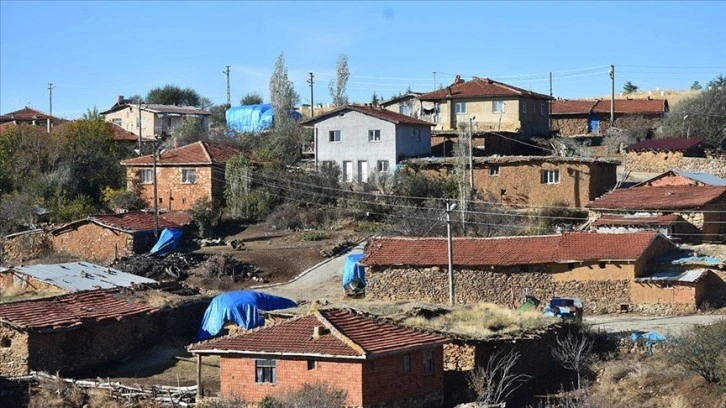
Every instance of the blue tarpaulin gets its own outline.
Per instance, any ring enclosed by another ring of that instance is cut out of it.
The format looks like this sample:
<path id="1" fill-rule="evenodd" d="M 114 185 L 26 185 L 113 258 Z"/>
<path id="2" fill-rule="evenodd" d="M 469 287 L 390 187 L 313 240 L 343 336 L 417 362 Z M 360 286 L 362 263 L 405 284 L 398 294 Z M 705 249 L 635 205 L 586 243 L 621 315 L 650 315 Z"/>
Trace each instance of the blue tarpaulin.
<path id="1" fill-rule="evenodd" d="M 365 280 L 364 266 L 357 264 L 364 256 L 364 254 L 351 254 L 347 256 L 344 267 L 343 276 L 343 285 L 344 287 L 351 282 L 357 279 L 361 283 L 363 287 L 366 285 Z"/>
<path id="2" fill-rule="evenodd" d="M 158 241 L 150 251 L 151 254 L 160 255 L 176 250 L 177 244 L 181 240 L 182 234 L 182 230 L 178 229 L 173 229 L 165 228 L 161 233 Z"/>
<path id="3" fill-rule="evenodd" d="M 225 114 L 227 127 L 239 132 L 250 132 L 250 133 L 263 131 L 271 128 L 273 124 L 274 111 L 271 104 L 258 104 L 256 105 L 245 105 L 229 108 Z M 298 111 L 291 111 L 290 116 L 295 120 L 299 120 L 303 117 Z"/>
<path id="4" fill-rule="evenodd" d="M 219 334 L 226 322 L 231 322 L 245 329 L 250 329 L 264 325 L 264 318 L 258 311 L 268 311 L 288 308 L 298 306 L 295 302 L 286 298 L 255 291 L 235 291 L 221 294 L 213 298 L 206 310 L 202 320 L 201 326 L 195 338 L 195 342 L 207 339 Z"/>

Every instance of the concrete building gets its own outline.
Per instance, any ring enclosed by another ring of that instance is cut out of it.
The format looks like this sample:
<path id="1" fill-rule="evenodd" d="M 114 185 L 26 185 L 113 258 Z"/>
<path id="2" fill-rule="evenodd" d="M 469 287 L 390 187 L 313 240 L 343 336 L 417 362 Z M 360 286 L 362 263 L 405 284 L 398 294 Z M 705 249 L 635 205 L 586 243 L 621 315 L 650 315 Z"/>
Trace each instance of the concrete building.
<path id="1" fill-rule="evenodd" d="M 473 157 L 474 173 L 474 189 L 488 199 L 514 206 L 548 206 L 553 205 L 573 207 L 581 207 L 613 188 L 617 181 L 617 161 L 600 159 L 547 156 L 504 156 L 500 157 Z M 417 159 L 407 161 L 431 175 L 444 175 L 453 172 L 456 158 L 435 158 L 433 159 Z"/>
<path id="2" fill-rule="evenodd" d="M 474 77 L 468 81 L 464 81 L 458 75 L 452 84 L 444 88 L 417 96 L 422 105 L 422 119 L 436 123 L 435 131 L 457 131 L 462 127 L 468 127 L 471 119 L 473 131 L 477 133 L 492 131 L 518 133 L 526 137 L 549 135 L 549 102 L 552 97 L 513 86 L 487 78 Z"/>
<path id="3" fill-rule="evenodd" d="M 300 124 L 304 126 L 313 126 L 315 134 L 315 158 L 317 167 L 335 163 L 341 168 L 343 180 L 347 182 L 366 182 L 371 173 L 389 171 L 393 170 L 396 164 L 407 158 L 426 156 L 431 152 L 431 123 L 377 107 L 351 105 L 323 114 Z"/>
<path id="4" fill-rule="evenodd" d="M 297 390 L 304 384 L 327 383 L 347 391 L 346 407 L 443 407 L 443 345 L 450 341 L 445 337 L 401 327 L 345 310 L 320 310 L 308 315 L 232 337 L 225 337 L 191 345 L 188 349 L 196 355 L 201 369 L 201 356 L 220 355 L 220 372 L 221 394 L 223 398 L 240 397 L 249 402 L 258 402 L 266 396 Z"/>
<path id="5" fill-rule="evenodd" d="M 141 134 L 142 138 L 152 138 L 156 136 L 165 136 L 171 134 L 172 129 L 181 125 L 185 118 L 194 118 L 199 120 L 203 130 L 209 130 L 211 113 L 205 110 L 194 107 L 156 104 L 134 104 L 122 103 L 124 97 L 120 96 L 116 104 L 108 110 L 101 113 L 107 121 L 137 135 Z M 141 125 L 139 129 L 139 119 Z M 139 115 L 139 106 L 141 111 Z"/>
<path id="6" fill-rule="evenodd" d="M 422 116 L 421 101 L 417 98 L 423 93 L 419 92 L 408 92 L 403 95 L 380 102 L 379 106 L 388 110 L 416 118 L 420 118 Z"/>
<path id="7" fill-rule="evenodd" d="M 158 208 L 168 211 L 189 210 L 199 199 L 208 199 L 214 204 L 221 204 L 223 200 L 223 193 L 225 185 L 225 165 L 228 159 L 240 153 L 238 149 L 224 144 L 200 141 L 188 145 L 164 151 L 156 156 L 156 173 Z M 154 159 L 152 155 L 148 155 L 120 161 L 127 170 L 127 186 L 129 190 L 140 189 L 142 198 L 148 202 L 153 208 L 154 198 Z"/>
<path id="8" fill-rule="evenodd" d="M 29 125 L 43 127 L 47 127 L 49 120 L 52 127 L 68 122 L 67 120 L 52 116 L 39 110 L 26 106 L 23 108 L 15 111 L 0 115 L 0 132 L 8 126 L 17 125 Z"/>

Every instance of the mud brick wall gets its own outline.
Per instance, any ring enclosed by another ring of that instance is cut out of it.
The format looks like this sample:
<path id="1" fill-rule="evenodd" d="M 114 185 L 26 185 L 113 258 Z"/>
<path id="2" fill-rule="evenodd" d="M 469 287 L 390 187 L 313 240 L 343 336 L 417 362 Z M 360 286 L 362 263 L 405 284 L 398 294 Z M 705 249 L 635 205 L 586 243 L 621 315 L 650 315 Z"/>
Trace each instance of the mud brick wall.
<path id="1" fill-rule="evenodd" d="M 3 239 L 0 243 L 2 247 L 3 256 L 6 262 L 21 262 L 28 259 L 38 258 L 53 252 L 52 241 L 46 232 L 38 232 L 18 235 Z"/>
<path id="2" fill-rule="evenodd" d="M 28 334 L 23 332 L 18 331 L 0 323 L 0 377 L 5 376 L 16 376 L 28 374 Z"/>
<path id="3" fill-rule="evenodd" d="M 630 280 L 626 279 L 580 281 L 576 280 L 558 281 L 542 266 L 538 269 L 533 267 L 530 272 L 523 272 L 517 267 L 500 267 L 495 270 L 477 270 L 467 269 L 454 271 L 455 301 L 460 304 L 468 304 L 482 302 L 494 303 L 507 307 L 516 307 L 522 302 L 525 289 L 531 295 L 543 301 L 555 296 L 568 297 L 579 297 L 583 301 L 586 312 L 593 313 L 614 312 L 620 310 L 620 304 L 630 303 Z M 366 278 L 367 282 L 366 297 L 375 300 L 391 301 L 408 300 L 438 303 L 448 303 L 448 274 L 445 268 L 434 267 L 428 268 L 394 268 L 383 270 L 374 268 L 369 269 Z"/>
<path id="4" fill-rule="evenodd" d="M 551 119 L 552 132 L 557 132 L 560 136 L 566 137 L 571 136 L 580 136 L 588 134 L 588 121 L 587 117 L 558 117 Z"/>
<path id="5" fill-rule="evenodd" d="M 52 236 L 53 247 L 56 252 L 69 254 L 92 262 L 107 263 L 119 258 L 131 255 L 133 253 L 134 237 L 132 234 L 122 232 L 102 227 L 93 223 L 80 224 L 77 228 L 70 228 L 62 231 Z"/>
<path id="6" fill-rule="evenodd" d="M 671 169 L 677 169 L 694 172 L 706 173 L 715 175 L 719 177 L 726 178 L 726 160 L 721 156 L 693 157 L 683 157 L 683 153 L 679 152 L 630 152 L 625 155 L 623 163 L 628 170 L 639 172 L 651 172 L 655 173 L 664 172 Z"/>

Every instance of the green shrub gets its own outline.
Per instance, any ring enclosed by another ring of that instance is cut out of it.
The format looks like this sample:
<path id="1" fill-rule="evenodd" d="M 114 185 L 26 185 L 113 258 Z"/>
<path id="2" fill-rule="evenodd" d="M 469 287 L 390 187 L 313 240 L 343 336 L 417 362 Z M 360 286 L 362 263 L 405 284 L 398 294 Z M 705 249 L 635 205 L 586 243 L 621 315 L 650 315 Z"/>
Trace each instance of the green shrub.
<path id="1" fill-rule="evenodd" d="M 200 237 L 209 237 L 212 235 L 213 229 L 219 222 L 221 215 L 219 209 L 212 206 L 210 199 L 203 199 L 197 200 L 189 211 L 193 221 L 197 228 Z"/>
<path id="2" fill-rule="evenodd" d="M 671 343 L 671 350 L 668 355 L 672 362 L 680 365 L 689 371 L 698 374 L 711 383 L 726 385 L 726 317 L 710 325 L 695 325 L 691 331 L 673 339 Z"/>
<path id="3" fill-rule="evenodd" d="M 306 241 L 319 241 L 331 238 L 329 234 L 323 231 L 308 231 L 310 232 L 306 232 L 301 236 L 301 240 Z"/>

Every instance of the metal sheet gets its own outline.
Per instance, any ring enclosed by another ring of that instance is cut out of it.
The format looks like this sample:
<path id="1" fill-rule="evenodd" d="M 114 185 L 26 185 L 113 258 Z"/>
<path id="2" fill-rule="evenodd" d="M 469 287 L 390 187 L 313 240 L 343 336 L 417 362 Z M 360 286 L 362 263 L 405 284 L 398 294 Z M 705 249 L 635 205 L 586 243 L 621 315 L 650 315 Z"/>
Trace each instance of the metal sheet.
<path id="1" fill-rule="evenodd" d="M 85 262 L 72 262 L 61 264 L 43 264 L 9 268 L 15 272 L 27 275 L 44 282 L 58 287 L 69 292 L 73 292 L 97 289 L 108 289 L 118 287 L 129 287 L 135 284 L 153 284 L 158 283 L 151 279 L 110 268 Z"/>

